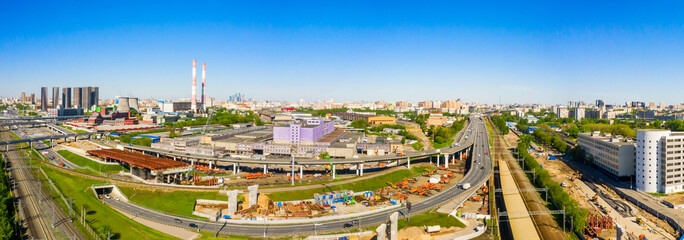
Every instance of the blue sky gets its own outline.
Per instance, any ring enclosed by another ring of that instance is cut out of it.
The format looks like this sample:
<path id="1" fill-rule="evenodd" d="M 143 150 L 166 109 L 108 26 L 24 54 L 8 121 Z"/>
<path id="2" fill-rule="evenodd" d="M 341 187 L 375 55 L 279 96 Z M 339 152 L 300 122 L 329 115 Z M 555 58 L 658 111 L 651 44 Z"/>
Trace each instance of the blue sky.
<path id="1" fill-rule="evenodd" d="M 340 101 L 408 100 L 412 101 L 460 98 L 467 102 L 498 103 L 500 96 L 503 103 L 565 103 L 569 100 L 593 101 L 600 98 L 614 104 L 635 100 L 677 104 L 683 102 L 684 62 L 684 7 L 681 2 L 614 2 L 576 1 L 502 2 L 450 1 L 425 3 L 421 1 L 217 1 L 205 3 L 182 1 L 137 2 L 117 1 L 104 4 L 100 1 L 30 3 L 26 1 L 3 1 L 0 5 L 0 96 L 19 96 L 21 92 L 39 92 L 39 87 L 100 86 L 100 97 L 128 96 L 162 99 L 190 98 L 192 58 L 198 59 L 198 83 L 201 63 L 207 62 L 207 95 L 221 100 L 238 91 L 260 100 L 326 100 L 331 98 Z"/>

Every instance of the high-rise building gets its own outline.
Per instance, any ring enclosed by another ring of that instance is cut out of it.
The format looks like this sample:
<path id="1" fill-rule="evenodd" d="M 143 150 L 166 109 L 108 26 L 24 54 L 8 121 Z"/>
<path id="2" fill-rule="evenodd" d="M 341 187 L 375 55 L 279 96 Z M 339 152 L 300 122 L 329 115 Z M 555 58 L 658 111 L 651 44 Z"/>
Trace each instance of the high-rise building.
<path id="1" fill-rule="evenodd" d="M 602 100 L 596 100 L 596 106 L 600 108 L 605 106 L 605 102 Z"/>
<path id="2" fill-rule="evenodd" d="M 20 101 L 22 102 L 26 102 L 26 98 L 27 100 L 25 92 L 22 92 L 21 95 Z"/>
<path id="3" fill-rule="evenodd" d="M 41 111 L 47 111 L 48 107 L 48 100 L 47 87 L 41 87 Z"/>
<path id="4" fill-rule="evenodd" d="M 72 102 L 71 97 L 72 92 L 70 87 L 64 87 L 62 93 L 62 108 L 66 109 L 71 108 L 71 104 Z"/>
<path id="5" fill-rule="evenodd" d="M 405 101 L 400 101 L 396 102 L 396 107 L 409 107 L 409 105 L 408 101 L 407 101 L 403 100 Z"/>
<path id="6" fill-rule="evenodd" d="M 99 87 L 90 87 L 91 90 L 90 95 L 90 105 L 88 108 L 91 106 L 98 107 L 99 105 Z"/>
<path id="7" fill-rule="evenodd" d="M 75 108 L 77 106 L 82 108 L 82 90 L 84 90 L 80 87 L 74 87 L 73 90 L 73 100 L 72 104 Z"/>
<path id="8" fill-rule="evenodd" d="M 59 102 L 59 88 L 57 87 L 53 87 L 52 90 L 52 107 L 54 108 L 58 108 Z"/>
<path id="9" fill-rule="evenodd" d="M 31 94 L 30 100 L 31 104 L 35 104 L 35 95 L 36 94 L 32 93 Z"/>
<path id="10" fill-rule="evenodd" d="M 684 191 L 684 169 L 682 169 L 682 163 L 684 160 L 684 132 L 673 132 L 669 130 L 651 129 L 642 129 L 637 131 L 636 160 L 636 186 L 638 190 L 646 192 L 651 192 L 672 193 Z"/>

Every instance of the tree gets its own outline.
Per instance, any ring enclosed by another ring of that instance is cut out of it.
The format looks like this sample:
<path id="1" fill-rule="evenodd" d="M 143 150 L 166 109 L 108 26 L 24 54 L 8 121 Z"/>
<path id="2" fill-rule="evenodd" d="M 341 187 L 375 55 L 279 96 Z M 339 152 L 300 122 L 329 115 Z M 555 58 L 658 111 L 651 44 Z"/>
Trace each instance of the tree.
<path id="1" fill-rule="evenodd" d="M 367 120 L 363 119 L 358 120 L 352 121 L 352 124 L 351 122 L 350 127 L 357 128 L 365 129 L 366 128 L 370 126 L 370 125 Z"/>

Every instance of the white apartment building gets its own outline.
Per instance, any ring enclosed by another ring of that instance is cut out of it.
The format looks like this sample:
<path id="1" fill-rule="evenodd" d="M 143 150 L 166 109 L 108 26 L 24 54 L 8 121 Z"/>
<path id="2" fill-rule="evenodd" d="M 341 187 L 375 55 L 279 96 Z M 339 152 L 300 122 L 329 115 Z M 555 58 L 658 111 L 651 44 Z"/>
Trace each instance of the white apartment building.
<path id="1" fill-rule="evenodd" d="M 593 133 L 580 133 L 577 137 L 577 144 L 583 149 L 584 149 L 587 156 L 591 156 L 594 160 L 595 164 L 607 173 L 619 179 L 624 179 L 630 176 L 633 176 L 635 172 L 635 163 L 636 159 L 634 142 L 622 139 L 620 136 L 610 136 L 610 134 L 600 134 L 600 132 L 595 132 Z"/>
<path id="2" fill-rule="evenodd" d="M 563 108 L 559 107 L 556 111 L 556 116 L 559 118 L 568 118 L 569 116 L 569 112 L 567 108 Z"/>
<path id="3" fill-rule="evenodd" d="M 645 192 L 651 192 L 672 193 L 684 191 L 684 132 L 672 132 L 669 130 L 651 129 L 637 130 L 636 163 L 636 185 L 637 189 Z"/>

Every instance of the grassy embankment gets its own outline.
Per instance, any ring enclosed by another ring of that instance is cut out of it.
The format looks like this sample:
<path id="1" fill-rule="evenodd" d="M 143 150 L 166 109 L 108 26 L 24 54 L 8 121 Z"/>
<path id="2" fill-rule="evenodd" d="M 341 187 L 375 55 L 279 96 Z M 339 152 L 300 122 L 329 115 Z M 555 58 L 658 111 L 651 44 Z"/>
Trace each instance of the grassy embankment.
<path id="1" fill-rule="evenodd" d="M 127 195 L 130 201 L 145 207 L 173 214 L 193 218 L 200 218 L 192 214 L 196 199 L 199 199 L 227 201 L 228 199 L 226 194 L 219 193 L 218 190 L 210 192 L 182 191 L 182 190 L 171 191 L 142 189 L 130 187 L 119 187 L 124 194 Z M 238 196 L 238 201 L 244 201 L 244 196 Z"/>
<path id="2" fill-rule="evenodd" d="M 431 226 L 438 225 L 442 228 L 457 227 L 462 228 L 466 227 L 464 223 L 461 222 L 456 218 L 443 213 L 433 212 L 426 212 L 418 215 L 412 216 L 410 222 L 405 218 L 399 219 L 398 224 L 398 228 L 401 229 L 414 226 L 417 227 L 422 227 L 427 225 Z"/>
<path id="3" fill-rule="evenodd" d="M 124 169 L 127 173 L 128 169 L 119 165 L 115 165 L 101 164 L 74 153 L 68 150 L 58 150 L 57 153 L 71 162 L 81 167 L 83 167 L 86 169 L 76 169 L 76 171 L 87 173 L 95 173 L 99 172 L 110 173 L 117 173 Z"/>
<path id="4" fill-rule="evenodd" d="M 101 203 L 92 192 L 91 186 L 104 183 L 99 181 L 73 176 L 46 167 L 42 167 L 48 176 L 53 180 L 57 187 L 65 196 L 69 196 L 73 198 L 74 208 L 79 213 L 81 208 L 85 208 L 87 212 L 86 218 L 89 225 L 99 232 L 101 236 L 106 234 L 105 230 L 109 229 L 113 234 L 115 239 L 174 239 L 174 237 L 145 226 L 132 220 L 115 210 Z"/>
<path id="5" fill-rule="evenodd" d="M 432 167 L 414 167 L 410 170 L 406 169 L 399 170 L 371 178 L 345 184 L 337 184 L 331 183 L 329 186 L 311 189 L 291 191 L 276 192 L 267 194 L 272 201 L 284 201 L 312 199 L 314 193 L 322 193 L 340 190 L 349 190 L 357 192 L 372 190 L 376 190 L 387 186 L 386 182 L 391 182 L 395 183 L 400 181 L 404 178 L 409 178 L 421 174 Z"/>

